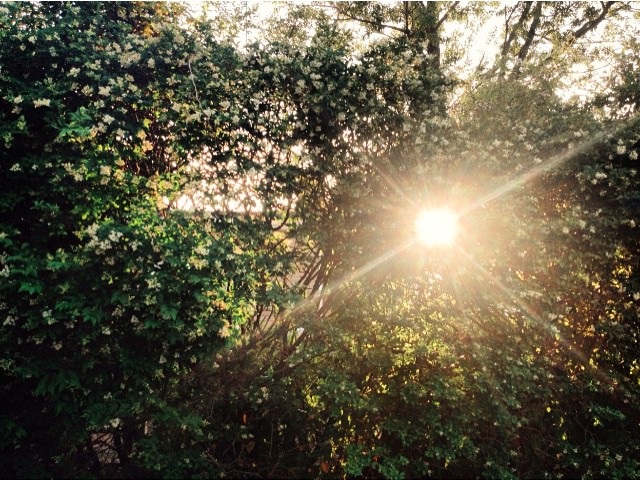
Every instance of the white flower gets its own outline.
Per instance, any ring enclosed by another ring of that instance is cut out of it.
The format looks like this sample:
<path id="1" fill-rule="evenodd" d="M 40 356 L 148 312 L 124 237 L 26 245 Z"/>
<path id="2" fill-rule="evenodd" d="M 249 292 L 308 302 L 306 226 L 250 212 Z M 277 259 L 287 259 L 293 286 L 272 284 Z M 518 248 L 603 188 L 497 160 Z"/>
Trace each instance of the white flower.
<path id="1" fill-rule="evenodd" d="M 160 288 L 160 284 L 158 280 L 154 277 L 152 277 L 146 280 L 146 281 L 150 289 L 154 289 L 158 290 Z"/>
<path id="2" fill-rule="evenodd" d="M 111 167 L 109 166 L 104 165 L 100 167 L 100 174 L 104 176 L 109 176 L 111 172 Z"/>
<path id="3" fill-rule="evenodd" d="M 42 99 L 38 99 L 34 100 L 34 107 L 39 108 L 37 107 L 46 106 L 50 106 L 50 99 L 40 98 Z"/>
<path id="4" fill-rule="evenodd" d="M 586 227 L 586 221 L 582 220 L 580 220 L 579 223 L 580 228 L 583 229 Z"/>
<path id="5" fill-rule="evenodd" d="M 97 232 L 99 228 L 99 226 L 97 223 L 93 223 L 93 224 L 86 228 L 86 232 L 89 236 L 93 238 L 97 238 Z"/>
<path id="6" fill-rule="evenodd" d="M 231 105 L 229 101 L 227 100 L 224 101 L 220 103 L 220 107 L 224 110 L 228 109 L 230 106 Z"/>
<path id="7" fill-rule="evenodd" d="M 209 252 L 208 248 L 202 245 L 200 245 L 194 249 L 194 252 L 198 254 L 199 255 L 205 256 L 209 254 Z"/>
<path id="8" fill-rule="evenodd" d="M 626 146 L 622 145 L 618 145 L 616 148 L 617 155 L 618 154 L 624 154 L 626 151 Z"/>
<path id="9" fill-rule="evenodd" d="M 117 428 L 121 423 L 121 420 L 118 418 L 113 418 L 115 419 L 111 419 L 109 422 L 113 428 Z"/>
<path id="10" fill-rule="evenodd" d="M 346 116 L 344 112 L 340 112 L 338 115 L 337 120 L 340 122 L 342 122 L 346 120 Z"/>
<path id="11" fill-rule="evenodd" d="M 218 335 L 222 338 L 226 338 L 230 336 L 231 334 L 231 329 L 229 328 L 229 324 L 225 319 L 223 327 L 219 330 Z"/>
<path id="12" fill-rule="evenodd" d="M 237 114 L 233 116 L 232 119 L 231 119 L 234 124 L 238 124 L 240 122 L 240 118 Z"/>
<path id="13" fill-rule="evenodd" d="M 562 230 L 562 231 L 564 234 L 568 234 L 569 233 L 569 229 L 568 227 L 564 227 Z"/>
<path id="14" fill-rule="evenodd" d="M 22 96 L 19 95 L 15 97 L 14 96 L 13 103 L 18 104 L 22 102 L 23 100 Z"/>
<path id="15" fill-rule="evenodd" d="M 100 86 L 98 89 L 98 94 L 102 96 L 109 96 L 110 94 L 110 87 L 108 86 Z"/>
<path id="16" fill-rule="evenodd" d="M 118 242 L 121 236 L 122 236 L 122 232 L 117 231 L 113 230 L 114 231 L 111 231 L 108 237 L 110 241 L 114 242 L 114 243 Z"/>
<path id="17" fill-rule="evenodd" d="M 151 69 L 155 68 L 155 60 L 152 58 L 150 58 L 147 63 L 148 67 L 149 68 Z"/>
<path id="18" fill-rule="evenodd" d="M 137 63 L 139 62 L 141 57 L 139 53 L 132 51 L 131 51 L 123 53 L 120 59 L 120 62 L 121 66 L 126 68 L 132 64 Z"/>
<path id="19" fill-rule="evenodd" d="M 194 113 L 187 116 L 186 121 L 188 123 L 195 121 L 200 121 L 202 114 L 202 112 L 194 112 Z"/>
<path id="20" fill-rule="evenodd" d="M 632 160 L 637 160 L 638 158 L 638 152 L 636 150 L 629 152 L 629 158 Z"/>
<path id="21" fill-rule="evenodd" d="M 598 179 L 606 179 L 608 175 L 602 172 L 598 172 L 595 174 L 595 178 Z"/>

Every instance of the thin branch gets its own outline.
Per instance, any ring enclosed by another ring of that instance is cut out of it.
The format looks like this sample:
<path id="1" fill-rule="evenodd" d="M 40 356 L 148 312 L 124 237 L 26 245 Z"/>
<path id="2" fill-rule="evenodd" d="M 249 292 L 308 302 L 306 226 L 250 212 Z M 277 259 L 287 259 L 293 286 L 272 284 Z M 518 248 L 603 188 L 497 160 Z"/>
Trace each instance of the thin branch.
<path id="1" fill-rule="evenodd" d="M 346 16 L 348 20 L 352 20 L 376 26 L 378 28 L 382 29 L 386 28 L 398 31 L 402 33 L 406 34 L 406 30 L 404 28 L 395 26 L 393 25 L 385 24 L 353 16 L 348 14 L 342 13 L 342 15 Z"/>
<path id="2" fill-rule="evenodd" d="M 199 105 L 200 103 L 197 87 L 195 81 L 195 77 L 192 71 L 191 67 L 191 63 L 192 62 L 188 61 L 188 66 L 190 74 L 190 78 L 194 87 L 194 88 L 196 100 L 197 101 Z"/>
<path id="3" fill-rule="evenodd" d="M 385 24 L 366 19 L 360 18 L 353 15 L 341 9 L 336 5 L 331 5 L 321 4 L 320 7 L 331 8 L 338 12 L 337 13 L 342 15 L 346 17 L 346 20 L 356 21 L 375 26 L 380 29 L 388 28 L 405 34 L 407 33 L 403 27 L 399 27 L 394 25 Z M 345 19 L 338 18 L 337 21 L 345 21 Z"/>
<path id="4" fill-rule="evenodd" d="M 436 29 L 439 29 L 449 16 L 454 9 L 455 11 L 455 9 L 460 2 L 458 1 L 454 1 L 450 6 L 444 14 L 438 21 L 436 25 Z"/>
<path id="5" fill-rule="evenodd" d="M 292 204 L 292 201 L 289 197 L 287 205 L 287 209 L 285 213 L 285 217 L 284 218 L 279 226 L 275 227 L 272 226 L 271 228 L 273 232 L 276 232 L 283 228 L 288 221 L 290 216 Z"/>

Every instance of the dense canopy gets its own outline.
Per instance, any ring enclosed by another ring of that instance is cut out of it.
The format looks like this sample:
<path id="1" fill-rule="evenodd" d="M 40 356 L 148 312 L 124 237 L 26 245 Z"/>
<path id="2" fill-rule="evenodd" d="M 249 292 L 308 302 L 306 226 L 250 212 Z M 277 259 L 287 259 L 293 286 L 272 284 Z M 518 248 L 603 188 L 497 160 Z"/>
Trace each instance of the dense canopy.
<path id="1" fill-rule="evenodd" d="M 0 5 L 0 472 L 10 477 L 455 478 L 640 478 L 640 180 L 638 176 L 640 80 L 640 5 L 636 2 L 336 2 L 295 3 L 9 2 Z"/>

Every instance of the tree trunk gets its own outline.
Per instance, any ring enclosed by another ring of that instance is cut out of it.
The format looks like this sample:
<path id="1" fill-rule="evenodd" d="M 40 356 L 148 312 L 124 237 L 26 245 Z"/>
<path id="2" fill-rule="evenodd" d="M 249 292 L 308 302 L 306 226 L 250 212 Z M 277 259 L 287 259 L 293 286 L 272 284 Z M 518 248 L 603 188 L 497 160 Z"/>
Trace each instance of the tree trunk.
<path id="1" fill-rule="evenodd" d="M 416 7 L 413 11 L 413 30 L 411 33 L 411 37 L 417 40 L 426 42 L 427 53 L 432 56 L 431 65 L 440 70 L 441 62 L 441 56 L 439 28 L 440 24 L 438 16 L 439 12 L 439 8 L 437 2 L 433 1 L 427 1 L 416 5 Z"/>

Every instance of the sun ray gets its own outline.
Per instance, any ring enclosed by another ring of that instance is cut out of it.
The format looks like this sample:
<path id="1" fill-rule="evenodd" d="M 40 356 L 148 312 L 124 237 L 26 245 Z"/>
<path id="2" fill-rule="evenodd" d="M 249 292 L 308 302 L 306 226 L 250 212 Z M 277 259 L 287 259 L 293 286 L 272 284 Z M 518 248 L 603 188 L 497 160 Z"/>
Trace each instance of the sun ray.
<path id="1" fill-rule="evenodd" d="M 534 180 L 544 174 L 574 159 L 591 148 L 604 142 L 617 132 L 600 132 L 590 139 L 568 150 L 553 156 L 545 162 L 510 180 L 503 185 L 479 197 L 463 208 L 452 213 L 456 220 L 489 202 L 497 199 Z M 330 296 L 349 283 L 363 277 L 377 267 L 391 260 L 399 254 L 418 243 L 420 239 L 417 234 L 410 239 L 352 271 L 324 286 L 284 312 L 279 324 L 285 328 L 287 319 L 310 308 L 317 311 Z M 529 318 L 557 337 L 558 341 L 566 348 L 568 353 L 584 365 L 589 365 L 589 360 L 584 353 L 578 350 L 561 336 L 557 330 L 539 315 L 525 302 L 514 294 L 498 279 L 485 269 L 467 252 L 458 245 L 456 250 L 492 285 L 518 305 Z M 411 198 L 393 178 L 372 164 L 372 168 L 409 208 L 417 208 L 418 204 Z M 590 365 L 595 377 L 608 384 L 613 384 L 612 379 L 594 365 Z M 635 115 L 626 121 L 620 130 L 625 128 L 639 117 Z M 459 296 L 466 293 L 458 291 Z"/>
<path id="2" fill-rule="evenodd" d="M 416 243 L 416 239 L 413 238 L 406 241 L 395 248 L 390 250 L 366 263 L 366 264 L 347 274 L 329 285 L 325 286 L 321 291 L 316 292 L 306 299 L 313 302 L 327 297 L 339 288 L 347 283 L 352 282 L 362 277 L 377 267 L 390 260 L 404 251 Z"/>
<path id="3" fill-rule="evenodd" d="M 413 208 L 417 208 L 417 204 L 413 199 L 409 197 L 401 187 L 391 176 L 384 172 L 373 162 L 371 165 L 375 172 L 384 180 L 386 184 L 398 194 L 400 198 Z"/>
<path id="4" fill-rule="evenodd" d="M 334 293 L 345 285 L 362 277 L 377 267 L 381 265 L 410 248 L 417 240 L 412 238 L 392 249 L 368 262 L 364 265 L 336 280 L 324 286 L 320 289 L 302 300 L 289 309 L 285 311 L 283 316 L 278 323 L 282 325 L 286 324 L 286 320 L 295 315 L 303 313 L 307 308 L 312 308 L 316 311 L 321 308 L 322 304 Z"/>
<path id="5" fill-rule="evenodd" d="M 458 213 L 460 217 L 472 211 L 526 184 L 540 176 L 556 168 L 603 141 L 606 136 L 602 131 L 590 140 L 562 153 L 555 155 L 548 160 L 522 174 L 499 187 L 480 197 L 462 209 Z"/>
<path id="6" fill-rule="evenodd" d="M 536 323 L 540 325 L 551 334 L 555 336 L 561 345 L 565 347 L 567 352 L 575 359 L 584 365 L 591 365 L 592 371 L 598 379 L 610 385 L 614 383 L 610 376 L 600 370 L 596 365 L 590 364 L 586 355 L 576 347 L 572 345 L 551 325 L 539 315 L 521 298 L 515 295 L 497 278 L 489 272 L 481 265 L 467 252 L 461 247 L 456 250 L 491 284 L 496 286 L 498 290 L 509 298 L 515 303 Z"/>

